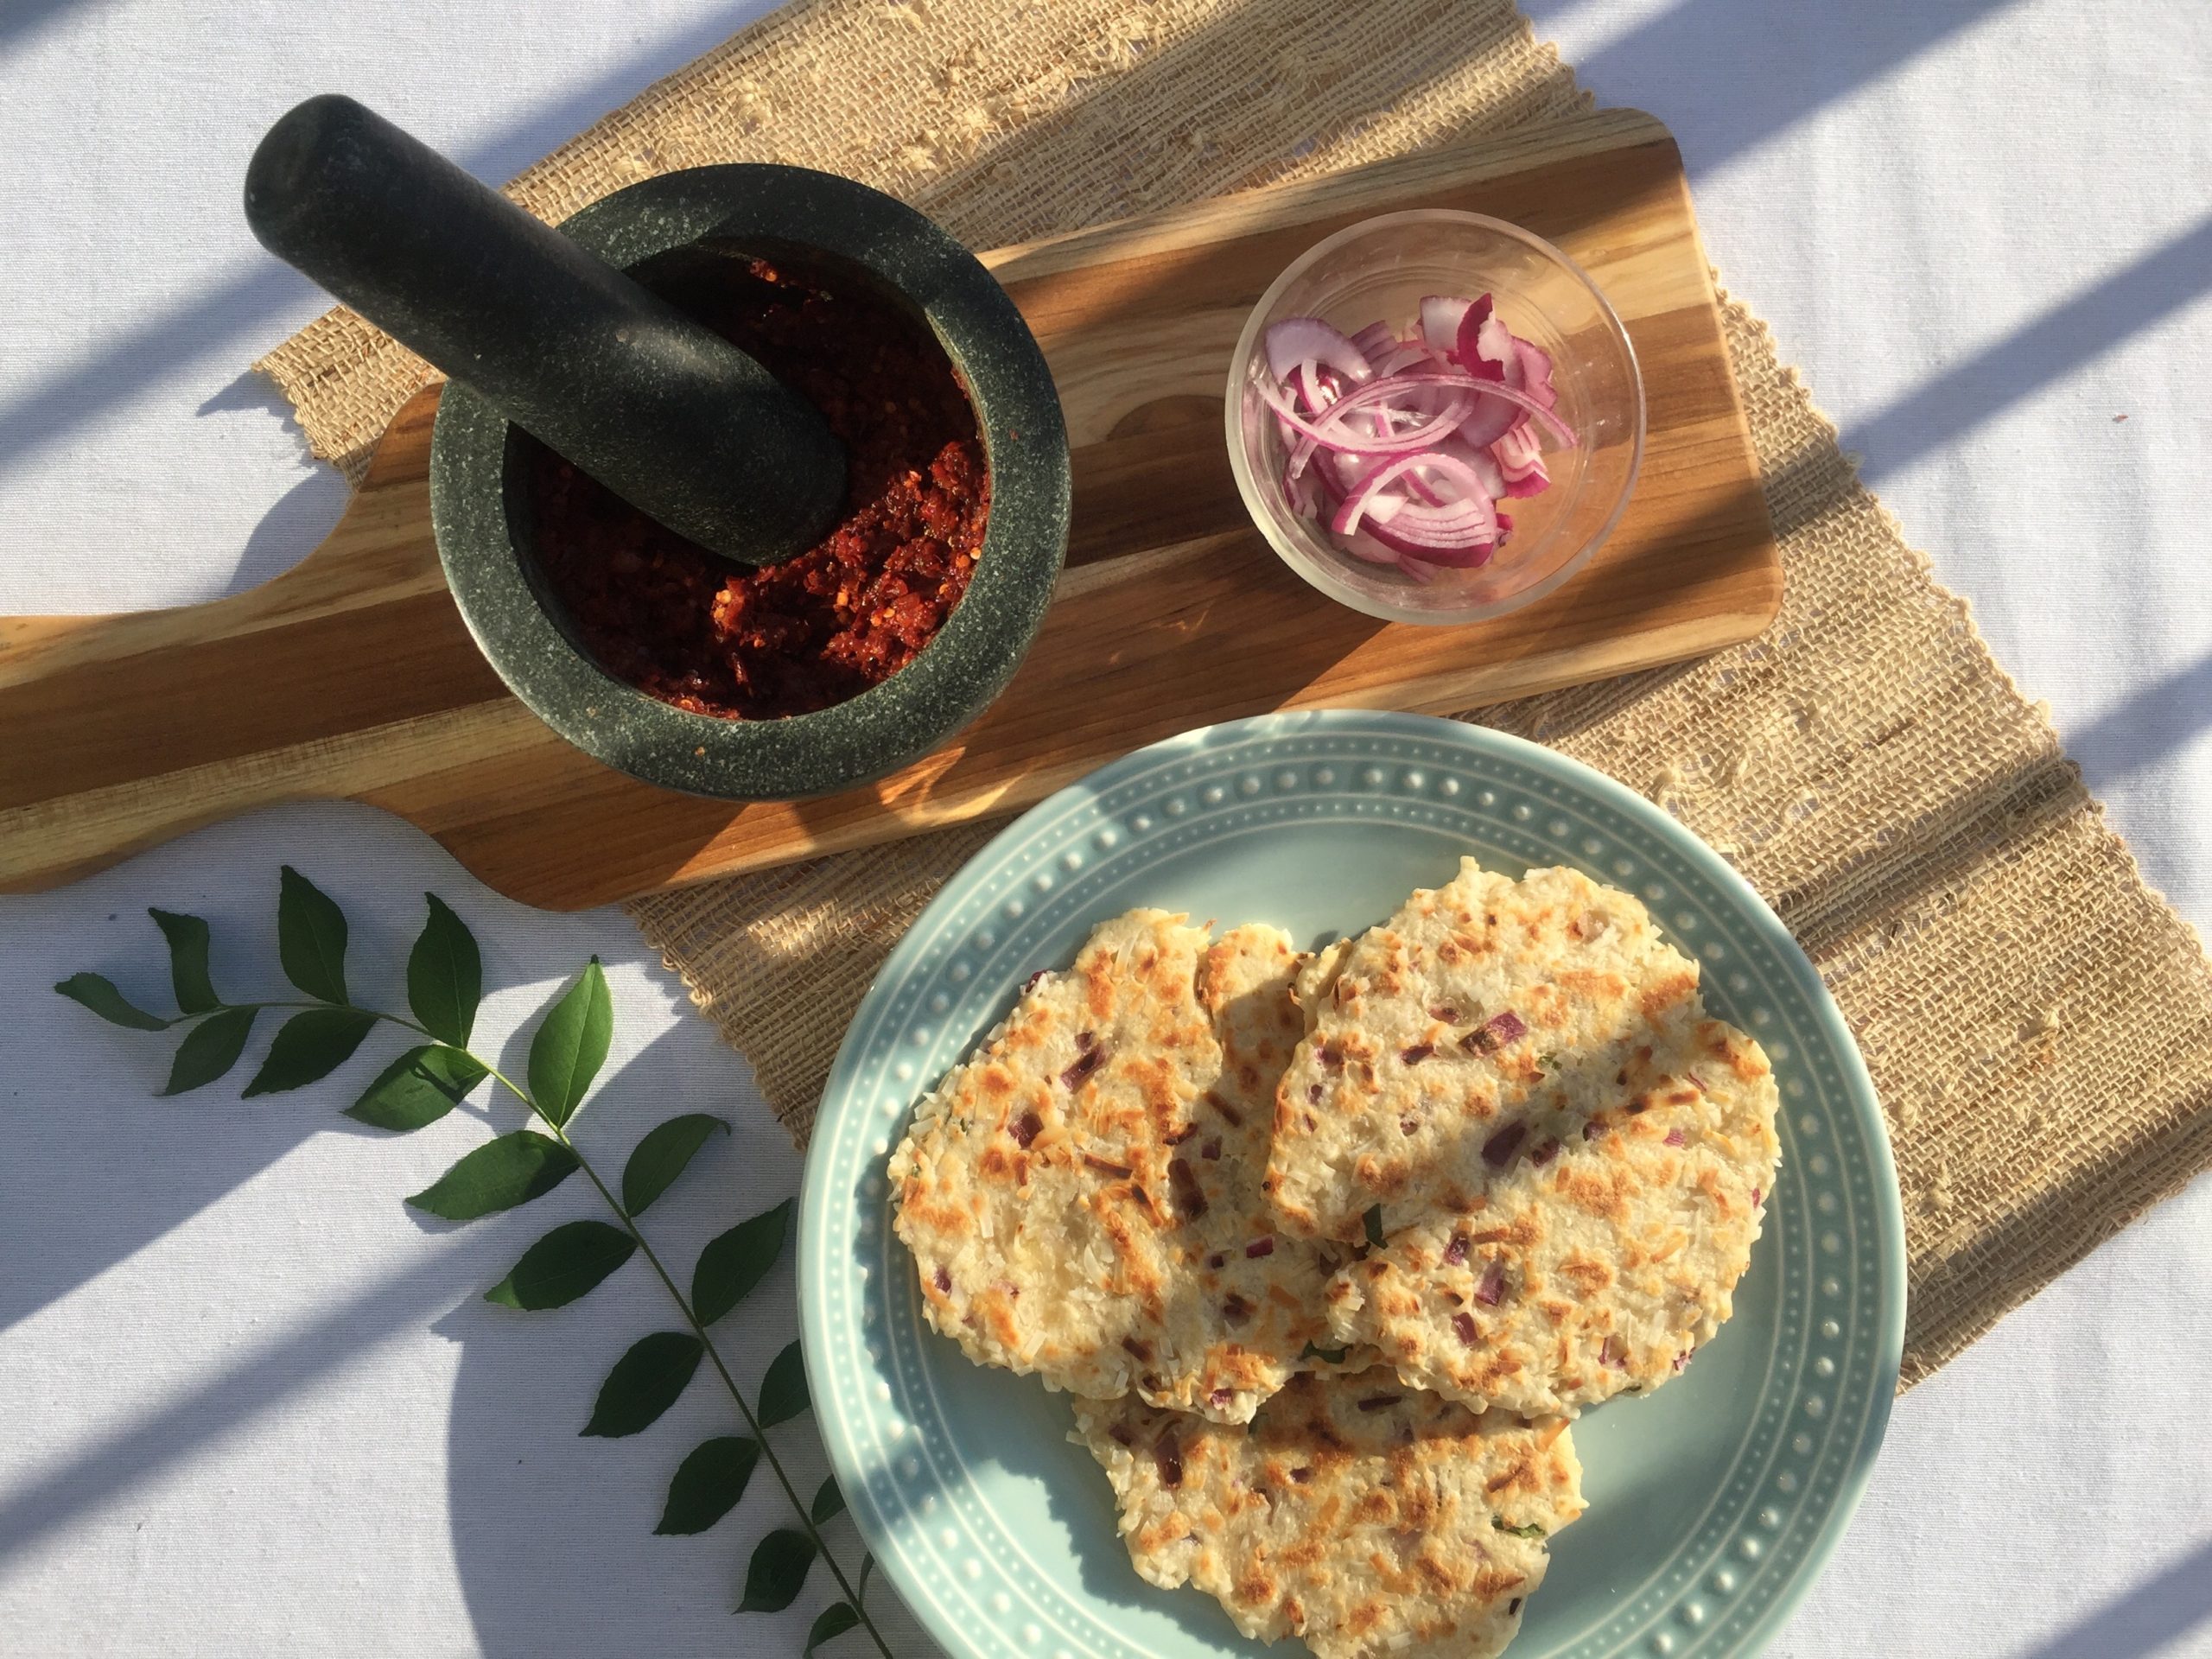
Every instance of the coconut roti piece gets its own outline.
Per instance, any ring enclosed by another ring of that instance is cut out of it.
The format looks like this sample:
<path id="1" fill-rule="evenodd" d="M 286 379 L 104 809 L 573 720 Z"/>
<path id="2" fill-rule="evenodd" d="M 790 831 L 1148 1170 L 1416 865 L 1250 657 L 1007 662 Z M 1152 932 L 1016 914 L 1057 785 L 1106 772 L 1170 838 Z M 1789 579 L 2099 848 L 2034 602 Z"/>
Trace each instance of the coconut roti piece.
<path id="1" fill-rule="evenodd" d="M 1387 1368 L 1347 1376 L 1300 1376 L 1266 1405 L 1248 1432 L 1128 1401 L 1077 1402 L 1077 1434 L 1105 1469 L 1117 1501 L 1122 1532 L 1139 1574 L 1166 1589 L 1188 1583 L 1216 1597 L 1243 1634 L 1268 1642 L 1295 1635 L 1322 1659 L 1484 1659 L 1507 1646 L 1548 1567 L 1548 1538 L 1581 1514 L 1580 1470 L 1564 1421 L 1529 1424 L 1504 1412 L 1479 1415 L 1435 1395 L 1407 1389 Z"/>
<path id="2" fill-rule="evenodd" d="M 1336 1339 L 1374 1345 L 1408 1385 L 1434 1389 L 1479 1410 L 1493 1405 L 1526 1414 L 1573 1414 L 1618 1394 L 1647 1392 L 1676 1375 L 1732 1314 L 1733 1290 L 1747 1267 L 1778 1159 L 1773 1078 L 1756 1043 L 1719 1021 L 1693 1027 L 1689 1052 L 1666 1055 L 1668 1075 L 1618 1104 L 1598 1109 L 1566 1139 L 1529 1141 L 1491 1179 L 1466 1213 L 1429 1216 L 1390 1231 L 1383 1246 L 1341 1272 L 1329 1287 Z"/>
<path id="3" fill-rule="evenodd" d="M 1696 967 L 1664 943 L 1639 901 L 1567 868 L 1532 871 L 1519 881 L 1481 869 L 1470 857 L 1447 886 L 1415 892 L 1394 916 L 1316 963 L 1301 986 L 1309 1032 L 1281 1082 L 1268 1177 L 1269 1195 L 1287 1227 L 1303 1235 L 1356 1243 L 1365 1235 L 1367 1212 L 1381 1204 L 1386 1227 L 1393 1218 L 1466 1207 L 1499 1161 L 1498 1139 L 1570 1132 L 1592 1109 L 1610 1102 L 1643 1051 L 1673 1042 L 1699 1017 Z"/>
<path id="4" fill-rule="evenodd" d="M 1300 958 L 1276 929 L 1240 927 L 1213 945 L 1182 917 L 1141 909 L 1100 925 L 1066 973 L 1040 976 L 998 1029 L 924 1102 L 891 1163 L 896 1231 L 915 1256 L 926 1318 L 975 1362 L 1040 1376 L 1049 1386 L 1096 1398 L 1135 1392 L 1147 1401 L 1239 1423 L 1329 1341 L 1325 1282 L 1350 1254 L 1290 1239 L 1275 1224 L 1261 1192 L 1275 1085 L 1304 1028 L 1289 992 Z"/>

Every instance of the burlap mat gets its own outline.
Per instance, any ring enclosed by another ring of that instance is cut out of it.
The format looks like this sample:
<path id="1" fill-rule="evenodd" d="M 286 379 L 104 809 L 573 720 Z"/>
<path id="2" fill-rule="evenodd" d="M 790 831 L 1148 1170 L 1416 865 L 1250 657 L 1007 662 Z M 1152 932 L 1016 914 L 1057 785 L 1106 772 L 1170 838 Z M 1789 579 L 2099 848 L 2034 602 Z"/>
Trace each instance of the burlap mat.
<path id="1" fill-rule="evenodd" d="M 1904 1380 L 1923 1378 L 2072 1262 L 2212 1162 L 2212 974 L 2190 929 L 2146 888 L 2038 709 L 2026 703 L 1839 450 L 1834 434 L 1749 310 L 1730 301 L 1726 326 L 1786 560 L 1787 601 L 1766 637 L 1701 662 L 1484 710 L 1482 720 L 1552 745 L 1651 794 L 1738 865 L 1802 941 L 1853 1024 L 1889 1115 L 1907 1206 L 1910 1294 Z M 675 167 L 736 159 L 785 159 L 849 174 L 912 200 L 982 247 L 1580 111 L 1588 100 L 1507 0 L 811 0 L 773 15 L 590 129 L 514 182 L 518 200 L 556 219 L 623 184 Z M 769 1103 L 802 1141 L 836 1042 L 877 964 L 935 889 L 992 831 L 986 824 L 643 900 L 632 912 L 727 1038 L 749 1057 Z M 314 324 L 263 364 L 292 400 L 315 450 L 355 473 L 391 414 L 428 377 L 421 363 L 347 313 Z"/>

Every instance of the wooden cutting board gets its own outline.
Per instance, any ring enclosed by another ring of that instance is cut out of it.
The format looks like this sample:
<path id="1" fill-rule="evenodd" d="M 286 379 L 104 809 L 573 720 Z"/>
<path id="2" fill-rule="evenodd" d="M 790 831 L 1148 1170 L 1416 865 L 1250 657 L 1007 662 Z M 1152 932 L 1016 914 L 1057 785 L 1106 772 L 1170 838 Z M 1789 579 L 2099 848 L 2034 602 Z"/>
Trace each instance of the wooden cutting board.
<path id="1" fill-rule="evenodd" d="M 947 747 L 879 784 L 816 802 L 746 804 L 697 799 L 643 785 L 570 749 L 509 695 L 474 646 L 444 587 L 429 523 L 426 471 L 436 389 L 425 390 L 397 415 L 338 527 L 299 566 L 257 588 L 202 606 L 112 616 L 0 620 L 0 890 L 55 886 L 193 827 L 276 801 L 342 797 L 385 807 L 426 830 L 489 886 L 532 905 L 571 909 L 1023 806 L 1128 749 L 1199 724 L 1287 707 L 1357 706 L 1444 712 L 1704 653 L 1759 632 L 1780 603 L 1781 570 L 1676 147 L 1660 123 L 1636 111 L 1605 111 L 1544 129 L 1170 212 L 986 256 L 1034 329 L 1058 384 L 1073 445 L 1074 509 L 1068 564 L 1041 635 L 1007 694 Z M 1499 623 L 1448 628 L 1393 626 L 1338 607 L 1290 573 L 1252 528 L 1230 480 L 1221 407 L 1232 346 L 1262 289 L 1313 241 L 1363 217 L 1416 205 L 1478 210 L 1529 226 L 1588 270 L 1624 320 L 1643 368 L 1649 409 L 1648 445 L 1631 506 L 1599 557 L 1557 594 Z"/>

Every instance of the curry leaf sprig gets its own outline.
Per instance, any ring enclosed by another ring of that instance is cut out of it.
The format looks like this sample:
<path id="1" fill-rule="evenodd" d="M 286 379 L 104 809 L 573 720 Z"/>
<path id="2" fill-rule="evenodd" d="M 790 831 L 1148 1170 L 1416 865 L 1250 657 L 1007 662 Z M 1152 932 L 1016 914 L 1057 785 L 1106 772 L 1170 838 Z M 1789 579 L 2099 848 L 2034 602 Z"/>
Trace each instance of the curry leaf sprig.
<path id="1" fill-rule="evenodd" d="M 540 1198 L 580 1172 L 601 1200 L 607 1216 L 564 1221 L 528 1248 L 486 1299 L 520 1311 L 560 1307 L 583 1296 L 639 1255 L 672 1300 L 680 1326 L 641 1336 L 615 1363 L 600 1389 L 582 1434 L 620 1438 L 645 1430 L 680 1398 L 704 1360 L 728 1391 L 746 1432 L 709 1439 L 684 1457 L 670 1483 L 657 1533 L 693 1535 L 714 1527 L 740 1500 L 764 1460 L 788 1497 L 797 1525 L 773 1529 L 753 1548 L 737 1611 L 782 1610 L 796 1599 L 817 1556 L 833 1577 L 840 1596 L 812 1622 L 804 1655 L 857 1626 L 887 1659 L 890 1651 L 864 1604 L 873 1558 L 849 1581 L 823 1536 L 845 1504 L 833 1477 L 804 1502 L 767 1433 L 805 1414 L 810 1401 L 798 1343 L 791 1343 L 770 1363 L 755 1403 L 746 1399 L 709 1331 L 735 1310 L 780 1258 L 791 1221 L 790 1200 L 730 1227 L 702 1249 L 685 1291 L 648 1240 L 639 1221 L 728 1121 L 704 1113 L 677 1116 L 648 1130 L 629 1154 L 617 1193 L 573 1139 L 570 1128 L 609 1052 L 613 1019 L 607 982 L 595 957 L 541 1021 L 530 1046 L 525 1078 L 518 1084 L 468 1047 L 482 995 L 482 955 L 467 925 L 435 894 L 406 965 L 407 1016 L 356 1004 L 346 980 L 348 925 L 340 906 L 289 865 L 281 874 L 277 925 L 279 965 L 302 998 L 230 1002 L 216 991 L 210 968 L 211 931 L 203 918 L 156 909 L 149 912 L 167 940 L 175 1015 L 149 1013 L 99 974 L 76 974 L 54 989 L 111 1023 L 143 1032 L 184 1027 L 162 1095 L 177 1095 L 212 1084 L 238 1065 L 264 1013 L 284 1014 L 245 1096 L 290 1091 L 323 1079 L 353 1056 L 379 1023 L 421 1039 L 387 1063 L 346 1112 L 358 1122 L 398 1134 L 441 1120 L 488 1077 L 521 1105 L 524 1124 L 477 1147 L 406 1203 L 430 1215 L 463 1223 Z"/>

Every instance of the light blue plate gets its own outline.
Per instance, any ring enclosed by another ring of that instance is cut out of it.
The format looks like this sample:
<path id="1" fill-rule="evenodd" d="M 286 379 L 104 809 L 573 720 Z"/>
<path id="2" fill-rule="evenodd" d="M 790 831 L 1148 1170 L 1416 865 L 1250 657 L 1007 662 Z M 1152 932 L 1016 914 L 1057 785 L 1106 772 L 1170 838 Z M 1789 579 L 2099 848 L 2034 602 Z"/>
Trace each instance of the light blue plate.
<path id="1" fill-rule="evenodd" d="M 1147 1586 L 1128 1565 L 1103 1475 L 1067 1435 L 1070 1406 L 1034 1381 L 975 1367 L 923 1324 L 912 1264 L 887 1227 L 884 1164 L 913 1103 L 1005 1011 L 1034 969 L 1066 964 L 1093 924 L 1139 904 L 1284 927 L 1303 944 L 1371 925 L 1418 887 L 1447 880 L 1465 852 L 1501 871 L 1566 863 L 1640 895 L 1677 945 L 1701 961 L 1708 1005 L 1761 1039 L 1782 1083 L 1783 1169 L 1732 1322 L 1683 1376 L 1645 1400 L 1622 1399 L 1585 1415 L 1575 1429 L 1590 1510 L 1559 1539 L 1513 1659 L 1644 1654 L 1713 1659 L 1754 1652 L 1797 1603 L 1843 1530 L 1881 1438 L 1898 1373 L 1904 1315 L 1903 1225 L 1893 1168 L 1871 1084 L 1834 1005 L 1778 919 L 1725 862 L 1650 804 L 1596 772 L 1535 746 L 1457 722 L 1385 714 L 1327 712 L 1268 716 L 1206 728 L 1137 752 L 1043 802 L 992 842 L 938 895 L 891 957 L 848 1032 L 818 1115 L 802 1200 L 800 1264 L 804 1350 L 817 1413 L 836 1473 L 869 1548 L 950 1653 L 1009 1659 L 1178 1659 L 1261 1653 L 1205 1594 Z"/>

